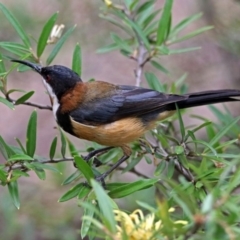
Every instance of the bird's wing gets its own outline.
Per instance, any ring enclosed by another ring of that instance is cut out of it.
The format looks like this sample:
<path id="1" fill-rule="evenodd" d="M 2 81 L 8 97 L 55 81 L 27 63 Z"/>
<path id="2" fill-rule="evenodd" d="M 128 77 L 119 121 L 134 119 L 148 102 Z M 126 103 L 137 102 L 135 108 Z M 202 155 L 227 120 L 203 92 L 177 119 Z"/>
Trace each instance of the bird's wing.
<path id="1" fill-rule="evenodd" d="M 146 115 L 151 117 L 151 114 L 158 114 L 168 109 L 166 107 L 167 105 L 183 100 L 187 98 L 187 96 L 183 96 L 170 94 L 164 94 L 154 90 L 148 89 L 132 86 L 123 86 L 118 86 L 107 94 L 102 94 L 100 90 L 92 100 L 85 102 L 81 103 L 79 107 L 70 113 L 70 116 L 75 120 L 81 123 L 86 124 L 97 125 L 109 123 L 128 117 L 142 116 Z"/>

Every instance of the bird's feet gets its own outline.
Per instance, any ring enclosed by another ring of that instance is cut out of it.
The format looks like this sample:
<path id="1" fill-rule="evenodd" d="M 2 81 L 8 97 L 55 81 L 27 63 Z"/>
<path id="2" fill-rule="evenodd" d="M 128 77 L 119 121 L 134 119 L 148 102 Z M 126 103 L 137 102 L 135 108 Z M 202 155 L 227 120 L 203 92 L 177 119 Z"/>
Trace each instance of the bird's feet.
<path id="1" fill-rule="evenodd" d="M 102 155 L 103 154 L 107 151 L 113 148 L 114 147 L 106 147 L 104 148 L 103 148 L 91 151 L 92 152 L 89 152 L 87 156 L 83 156 L 83 159 L 87 162 L 92 158 L 94 157 L 94 161 L 93 162 L 96 167 L 98 167 L 102 165 L 102 163 L 96 156 Z"/>

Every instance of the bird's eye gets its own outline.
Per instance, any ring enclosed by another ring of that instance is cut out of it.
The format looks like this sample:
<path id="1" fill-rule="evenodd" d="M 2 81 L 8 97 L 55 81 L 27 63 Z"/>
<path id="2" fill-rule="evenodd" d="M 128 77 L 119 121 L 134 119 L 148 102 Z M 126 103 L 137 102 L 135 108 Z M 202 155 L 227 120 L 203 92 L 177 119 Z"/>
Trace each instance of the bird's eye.
<path id="1" fill-rule="evenodd" d="M 46 80 L 48 83 L 51 79 L 51 76 L 50 75 L 46 75 Z"/>

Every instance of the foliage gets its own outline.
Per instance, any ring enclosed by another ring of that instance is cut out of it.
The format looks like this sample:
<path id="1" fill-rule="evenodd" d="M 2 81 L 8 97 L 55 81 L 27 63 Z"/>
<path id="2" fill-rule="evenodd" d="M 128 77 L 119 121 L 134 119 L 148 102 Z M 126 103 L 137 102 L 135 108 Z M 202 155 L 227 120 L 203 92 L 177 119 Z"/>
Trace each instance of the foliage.
<path id="1" fill-rule="evenodd" d="M 20 207 L 18 184 L 20 178 L 29 177 L 28 171 L 34 171 L 41 181 L 46 178 L 46 170 L 60 172 L 52 165 L 64 161 L 70 161 L 75 163 L 77 170 L 68 177 L 62 184 L 72 186 L 58 201 L 63 202 L 76 197 L 79 201 L 79 206 L 85 210 L 81 228 L 81 238 L 87 236 L 91 239 L 97 236 L 104 239 L 147 239 L 141 238 L 142 230 L 151 239 L 238 239 L 240 235 L 238 224 L 240 215 L 238 213 L 240 199 L 236 192 L 240 183 L 238 134 L 240 130 L 238 123 L 240 118 L 233 118 L 227 109 L 221 111 L 211 105 L 210 109 L 221 122 L 214 123 L 200 116 L 195 116 L 203 122 L 199 125 L 193 127 L 185 126 L 180 111 L 151 132 L 154 145 L 144 138 L 139 141 L 134 142 L 131 146 L 133 152 L 126 167 L 121 166 L 119 170 L 124 174 L 130 172 L 138 176 L 139 180 L 132 182 L 112 182 L 108 180 L 104 189 L 94 178 L 104 171 L 94 158 L 87 162 L 73 144 L 59 128 L 59 137 L 54 137 L 49 150 L 49 160 L 36 155 L 37 137 L 37 112 L 34 110 L 29 119 L 25 143 L 16 138 L 16 146 L 9 145 L 0 135 L 0 151 L 6 162 L 0 165 L 0 181 L 3 186 L 7 186 L 14 205 Z M 201 17 L 201 14 L 195 14 L 184 19 L 175 26 L 172 26 L 172 10 L 173 0 L 166 0 L 162 9 L 155 9 L 155 0 L 142 1 L 138 0 L 124 0 L 121 5 L 111 1 L 105 0 L 103 4 L 101 17 L 121 30 L 121 34 L 111 33 L 112 44 L 99 49 L 99 53 L 117 50 L 128 59 L 136 62 L 135 77 L 137 86 L 141 85 L 142 79 L 144 75 L 149 87 L 161 92 L 186 93 L 187 87 L 184 82 L 186 75 L 182 76 L 172 84 L 162 84 L 153 72 L 144 72 L 144 65 L 150 64 L 162 73 L 169 75 L 171 71 L 162 65 L 162 56 L 183 53 L 199 49 L 199 47 L 181 48 L 172 48 L 173 44 L 185 41 L 212 28 L 207 26 L 183 35 L 182 30 Z M 8 89 L 8 75 L 16 68 L 17 64 L 12 64 L 8 70 L 4 64 L 9 61 L 9 55 L 14 57 L 48 65 L 52 63 L 62 47 L 76 27 L 71 27 L 62 35 L 63 25 L 56 26 L 58 13 L 53 14 L 46 22 L 37 41 L 36 45 L 15 17 L 4 5 L 0 3 L 0 9 L 21 39 L 21 43 L 11 42 L 0 42 L 0 102 L 11 109 L 23 104 L 46 110 L 52 108 L 29 102 L 34 92 L 32 91 L 26 93 L 20 89 Z M 146 203 L 137 201 L 140 210 L 128 215 L 119 209 L 115 199 L 123 198 L 143 189 L 151 189 L 156 192 L 156 203 L 153 207 Z M 107 166 L 118 160 L 121 155 L 120 149 L 112 149 L 97 158 L 101 165 Z M 72 69 L 81 75 L 82 70 L 81 47 L 77 43 L 73 50 Z M 148 176 L 138 171 L 136 167 L 140 161 L 144 161 L 155 167 L 154 176 Z M 10 96 L 15 91 L 24 92 L 19 99 L 13 100 Z M 61 159 L 55 158 L 57 146 L 61 142 Z M 198 139 L 197 134 L 200 130 L 206 133 L 205 140 Z M 93 142 L 88 151 L 101 148 Z M 48 52 L 48 44 L 54 44 L 52 51 Z M 26 67 L 19 66 L 18 71 L 26 71 Z M 42 58 L 43 53 L 48 53 L 46 59 Z M 149 213 L 144 216 L 143 210 Z M 180 131 L 176 126 L 177 121 Z M 157 197 L 160 192 L 162 197 Z M 171 211 L 172 207 L 177 211 Z"/>

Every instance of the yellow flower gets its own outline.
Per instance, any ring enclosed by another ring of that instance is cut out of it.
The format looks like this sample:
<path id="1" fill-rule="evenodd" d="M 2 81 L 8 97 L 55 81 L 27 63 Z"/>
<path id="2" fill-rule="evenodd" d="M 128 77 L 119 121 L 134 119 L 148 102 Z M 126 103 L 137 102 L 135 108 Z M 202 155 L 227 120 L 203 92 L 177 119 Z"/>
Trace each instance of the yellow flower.
<path id="1" fill-rule="evenodd" d="M 112 4 L 112 1 L 108 0 L 104 0 L 104 1 L 107 6 L 108 7 L 112 6 L 113 2 Z"/>
<path id="2" fill-rule="evenodd" d="M 128 214 L 122 211 L 118 210 L 114 210 L 115 216 L 115 220 L 120 224 L 118 225 L 117 226 L 117 234 L 115 239 L 119 239 L 120 240 L 125 239 L 124 236 L 128 236 L 127 237 L 128 240 L 156 240 L 157 238 L 153 236 L 155 235 L 157 231 L 160 233 L 159 229 L 160 230 L 162 226 L 162 222 L 161 220 L 157 221 L 155 221 L 155 216 L 153 213 L 148 215 L 144 216 L 143 212 L 139 209 L 135 210 L 135 211 L 128 215 Z M 180 224 L 184 225 L 188 224 L 188 222 L 183 220 L 179 220 L 174 222 L 174 224 Z M 171 208 L 167 211 L 172 212 L 176 211 L 175 210 L 174 208 Z M 167 236 L 166 238 L 163 239 L 167 239 Z M 164 237 L 164 235 L 161 236 Z"/>
<path id="3" fill-rule="evenodd" d="M 161 221 L 154 222 L 155 218 L 154 214 L 150 214 L 145 217 L 144 216 L 142 211 L 138 209 L 129 215 L 122 211 L 118 210 L 114 211 L 115 215 L 115 219 L 121 224 L 121 227 L 117 225 L 117 239 L 123 239 L 123 236 L 127 235 L 129 240 L 146 240 L 150 239 L 154 240 L 156 238 L 152 238 L 155 232 L 160 229 L 161 225 Z"/>

